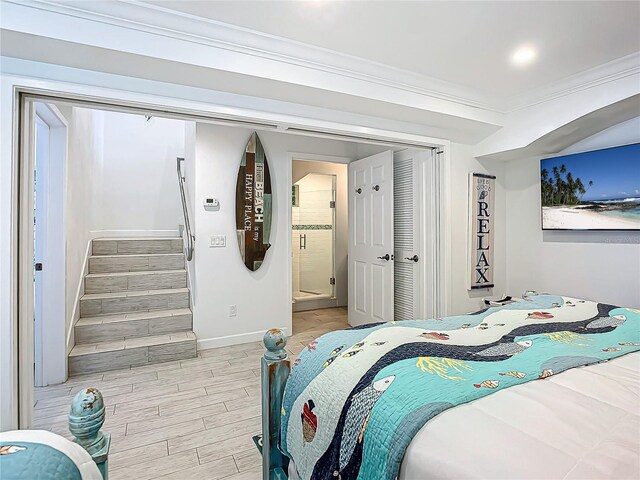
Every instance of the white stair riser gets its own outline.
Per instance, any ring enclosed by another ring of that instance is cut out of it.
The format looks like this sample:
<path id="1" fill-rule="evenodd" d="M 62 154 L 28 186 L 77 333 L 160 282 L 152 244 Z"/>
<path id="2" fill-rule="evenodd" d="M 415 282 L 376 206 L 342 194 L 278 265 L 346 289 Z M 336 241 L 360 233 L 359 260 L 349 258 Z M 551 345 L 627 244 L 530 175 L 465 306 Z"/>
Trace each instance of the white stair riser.
<path id="1" fill-rule="evenodd" d="M 133 273 L 126 275 L 117 275 L 113 276 L 109 275 L 85 278 L 85 293 L 90 294 L 110 293 L 130 291 L 153 290 L 161 289 L 186 288 L 186 271 L 181 272 L 161 273 Z"/>
<path id="2" fill-rule="evenodd" d="M 197 355 L 195 339 L 181 342 L 133 348 L 114 351 L 91 353 L 69 357 L 68 369 L 70 375 L 75 375 L 113 370 L 162 362 L 193 358 Z"/>
<path id="3" fill-rule="evenodd" d="M 147 311 L 170 309 L 189 308 L 189 292 L 164 292 L 160 294 L 153 293 L 131 296 L 121 296 L 98 299 L 86 299 L 82 298 L 80 301 L 80 315 L 82 318 L 96 316 L 123 313 Z"/>
<path id="4" fill-rule="evenodd" d="M 159 254 L 157 255 L 131 255 L 109 256 L 94 256 L 89 258 L 89 274 L 129 272 L 147 271 L 170 270 L 180 270 L 185 268 L 184 254 Z"/>
<path id="5" fill-rule="evenodd" d="M 76 325 L 74 333 L 76 344 L 81 344 L 115 340 L 161 334 L 188 331 L 192 330 L 192 314 L 186 315 L 178 315 L 130 320 L 119 322 L 106 323 L 91 325 Z"/>
<path id="6" fill-rule="evenodd" d="M 176 239 L 172 238 L 166 239 L 159 238 L 157 239 L 97 239 L 92 241 L 92 255 L 112 255 L 135 254 L 145 254 L 182 253 L 183 245 L 182 239 Z"/>

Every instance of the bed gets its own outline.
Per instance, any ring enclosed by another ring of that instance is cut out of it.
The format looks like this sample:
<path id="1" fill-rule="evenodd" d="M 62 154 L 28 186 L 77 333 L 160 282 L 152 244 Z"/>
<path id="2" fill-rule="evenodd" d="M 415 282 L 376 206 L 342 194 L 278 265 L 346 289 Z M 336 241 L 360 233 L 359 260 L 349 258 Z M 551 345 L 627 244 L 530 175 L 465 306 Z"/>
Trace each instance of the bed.
<path id="1" fill-rule="evenodd" d="M 105 420 L 105 410 L 102 394 L 96 388 L 86 388 L 79 391 L 72 401 L 69 413 L 69 429 L 76 439 L 72 442 L 59 435 L 43 430 L 20 430 L 0 432 L 0 479 L 5 480 L 108 480 L 107 462 L 110 440 L 109 435 L 99 431 Z"/>
<path id="2" fill-rule="evenodd" d="M 268 350 L 263 361 L 263 477 L 268 478 L 336 479 L 525 478 L 640 478 L 640 311 L 567 297 L 531 294 L 513 305 L 489 308 L 467 315 L 424 321 L 391 322 L 325 334 L 303 351 L 290 373 L 283 340 L 276 331 L 266 332 L 265 341 Z"/>
<path id="3" fill-rule="evenodd" d="M 101 473 L 90 455 L 83 448 L 59 435 L 43 430 L 19 430 L 0 433 L 0 477 L 4 480 L 13 480 L 28 479 L 103 480 Z"/>

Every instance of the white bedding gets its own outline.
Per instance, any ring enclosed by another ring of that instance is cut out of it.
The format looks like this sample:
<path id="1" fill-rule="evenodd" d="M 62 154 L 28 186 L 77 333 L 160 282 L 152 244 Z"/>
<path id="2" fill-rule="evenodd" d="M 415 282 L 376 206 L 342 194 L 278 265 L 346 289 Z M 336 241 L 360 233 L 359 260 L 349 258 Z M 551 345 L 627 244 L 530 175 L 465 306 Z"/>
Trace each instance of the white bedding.
<path id="1" fill-rule="evenodd" d="M 544 380 L 530 382 L 500 391 L 478 400 L 447 410 L 426 424 L 413 439 L 402 462 L 399 480 L 462 479 L 640 479 L 640 353 L 633 353 L 605 363 L 570 370 Z"/>

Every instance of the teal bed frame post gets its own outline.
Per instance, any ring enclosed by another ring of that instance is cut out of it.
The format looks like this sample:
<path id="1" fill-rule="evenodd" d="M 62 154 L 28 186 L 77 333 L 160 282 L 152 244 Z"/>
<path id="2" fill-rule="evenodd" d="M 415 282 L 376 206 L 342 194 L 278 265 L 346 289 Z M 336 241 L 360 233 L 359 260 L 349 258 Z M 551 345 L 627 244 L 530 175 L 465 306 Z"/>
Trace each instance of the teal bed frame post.
<path id="1" fill-rule="evenodd" d="M 68 419 L 69 430 L 74 437 L 74 442 L 83 447 L 91 456 L 98 467 L 104 480 L 108 480 L 108 456 L 110 445 L 110 434 L 100 431 L 105 419 L 105 408 L 102 394 L 95 388 L 86 388 L 77 393 L 72 401 Z"/>
<path id="2" fill-rule="evenodd" d="M 284 389 L 290 370 L 290 362 L 285 348 L 287 340 L 285 333 L 278 329 L 273 329 L 266 332 L 263 338 L 263 342 L 267 350 L 264 354 L 261 363 L 262 409 L 262 452 L 263 480 L 274 480 L 287 479 L 287 469 L 289 461 L 280 448 L 281 437 L 280 432 Z"/>

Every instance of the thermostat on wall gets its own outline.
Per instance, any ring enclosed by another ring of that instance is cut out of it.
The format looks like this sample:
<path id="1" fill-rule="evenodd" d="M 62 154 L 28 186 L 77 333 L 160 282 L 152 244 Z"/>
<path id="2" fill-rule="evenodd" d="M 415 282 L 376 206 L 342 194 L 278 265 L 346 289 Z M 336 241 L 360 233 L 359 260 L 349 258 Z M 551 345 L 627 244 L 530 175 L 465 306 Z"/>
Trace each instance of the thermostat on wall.
<path id="1" fill-rule="evenodd" d="M 215 209 L 219 207 L 219 201 L 217 198 L 213 197 L 205 197 L 203 200 L 203 205 L 205 209 L 206 210 L 210 210 Z"/>

